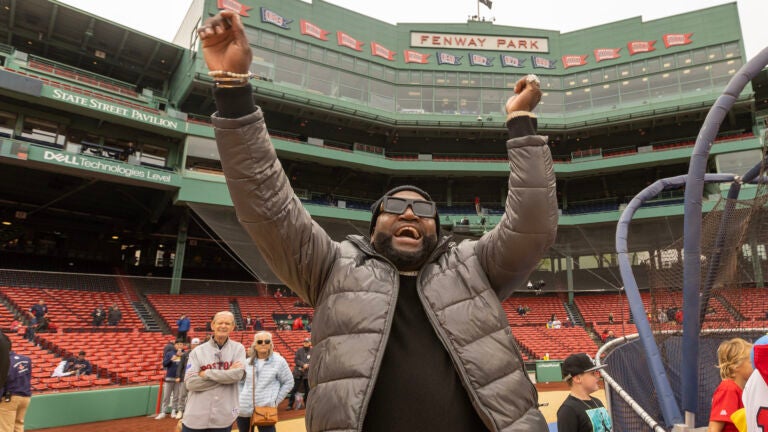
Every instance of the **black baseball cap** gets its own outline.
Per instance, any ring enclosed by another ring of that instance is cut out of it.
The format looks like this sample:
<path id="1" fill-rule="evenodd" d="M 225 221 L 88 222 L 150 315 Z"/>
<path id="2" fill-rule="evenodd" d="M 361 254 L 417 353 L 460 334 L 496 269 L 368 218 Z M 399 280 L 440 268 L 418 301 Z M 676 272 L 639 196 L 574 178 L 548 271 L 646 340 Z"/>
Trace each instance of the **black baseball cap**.
<path id="1" fill-rule="evenodd" d="M 596 366 L 592 359 L 585 353 L 570 354 L 563 362 L 561 367 L 564 381 L 570 379 L 577 375 L 605 368 L 607 365 L 604 364 Z"/>

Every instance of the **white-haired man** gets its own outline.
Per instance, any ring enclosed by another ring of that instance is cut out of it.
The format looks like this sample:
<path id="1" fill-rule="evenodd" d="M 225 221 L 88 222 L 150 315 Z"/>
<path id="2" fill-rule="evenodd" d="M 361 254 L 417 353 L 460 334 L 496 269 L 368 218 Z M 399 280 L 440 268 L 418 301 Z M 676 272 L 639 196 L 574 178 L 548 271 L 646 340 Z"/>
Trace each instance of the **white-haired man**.
<path id="1" fill-rule="evenodd" d="M 235 327 L 235 317 L 230 311 L 221 311 L 214 315 L 211 324 L 213 337 L 190 352 L 184 380 L 188 393 L 186 406 L 184 410 L 182 432 L 229 432 L 238 414 L 239 381 L 245 376 L 244 368 L 246 357 L 245 348 L 239 343 L 230 339 L 229 335 Z"/>

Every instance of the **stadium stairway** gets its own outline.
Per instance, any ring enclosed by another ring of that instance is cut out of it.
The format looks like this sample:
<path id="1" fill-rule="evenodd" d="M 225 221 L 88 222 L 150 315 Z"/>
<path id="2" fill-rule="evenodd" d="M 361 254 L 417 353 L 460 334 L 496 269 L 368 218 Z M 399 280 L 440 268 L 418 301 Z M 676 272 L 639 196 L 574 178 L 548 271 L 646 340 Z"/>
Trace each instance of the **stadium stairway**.
<path id="1" fill-rule="evenodd" d="M 568 316 L 571 320 L 575 326 L 580 326 L 585 327 L 585 322 L 583 316 L 579 310 L 575 303 L 571 304 L 564 300 L 563 304 Z"/>
<path id="2" fill-rule="evenodd" d="M 163 321 L 158 319 L 159 315 L 142 299 L 142 295 L 137 291 L 130 278 L 122 277 L 123 273 L 119 267 L 114 267 L 113 272 L 117 275 L 116 282 L 120 291 L 131 303 L 131 304 L 147 331 L 156 332 L 170 333 L 170 329 Z"/>
<path id="3" fill-rule="evenodd" d="M 232 299 L 229 303 L 229 308 L 230 312 L 234 315 L 235 319 L 236 329 L 245 330 L 244 322 L 239 304 L 236 299 Z"/>
<path id="4" fill-rule="evenodd" d="M 113 271 L 117 277 L 116 280 L 119 289 L 124 295 L 127 298 L 132 302 L 141 301 L 140 297 L 135 288 L 133 284 L 129 278 L 123 277 L 123 271 L 118 267 L 114 267 Z"/>
<path id="5" fill-rule="evenodd" d="M 133 301 L 132 305 L 147 331 L 153 332 L 172 333 L 169 327 L 161 320 L 156 319 L 156 314 L 153 314 L 149 306 L 145 303 L 141 301 Z"/>
<path id="6" fill-rule="evenodd" d="M 563 303 L 566 310 L 571 319 L 574 323 L 575 326 L 584 328 L 589 337 L 593 340 L 598 347 L 602 346 L 604 343 L 594 326 L 593 328 L 594 323 L 586 323 L 584 317 L 576 303 L 570 304 L 565 300 Z"/>
<path id="7" fill-rule="evenodd" d="M 584 328 L 587 333 L 591 339 L 595 342 L 596 346 L 600 347 L 605 344 L 605 343 L 600 336 L 595 328 L 591 326 L 584 326 Z"/>
<path id="8" fill-rule="evenodd" d="M 7 310 L 9 314 L 6 314 L 5 311 L 0 311 L 0 327 L 5 328 L 10 327 L 11 322 L 13 321 L 15 316 L 23 316 L 11 302 L 8 298 L 4 296 L 0 296 L 0 302 Z"/>
<path id="9" fill-rule="evenodd" d="M 747 321 L 747 318 L 738 310 L 723 296 L 719 294 L 715 294 L 713 297 L 717 299 L 731 316 L 733 316 L 736 321 Z"/>
<path id="10" fill-rule="evenodd" d="M 521 343 L 521 341 L 516 338 L 514 338 L 517 345 L 519 349 L 523 355 L 524 361 L 529 361 L 537 359 L 536 354 L 531 351 L 528 347 Z M 515 334 L 515 329 L 513 326 L 512 330 L 513 338 Z"/>

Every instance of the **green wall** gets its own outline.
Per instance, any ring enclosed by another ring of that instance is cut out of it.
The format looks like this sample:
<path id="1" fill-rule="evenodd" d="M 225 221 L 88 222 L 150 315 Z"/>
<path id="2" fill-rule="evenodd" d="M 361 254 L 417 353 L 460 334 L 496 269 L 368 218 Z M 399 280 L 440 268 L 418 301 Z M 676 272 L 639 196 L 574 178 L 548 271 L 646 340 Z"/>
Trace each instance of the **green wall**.
<path id="1" fill-rule="evenodd" d="M 152 386 L 139 386 L 90 391 L 82 391 L 33 395 L 25 420 L 25 430 L 31 430 L 132 417 L 155 414 L 159 386 Z"/>

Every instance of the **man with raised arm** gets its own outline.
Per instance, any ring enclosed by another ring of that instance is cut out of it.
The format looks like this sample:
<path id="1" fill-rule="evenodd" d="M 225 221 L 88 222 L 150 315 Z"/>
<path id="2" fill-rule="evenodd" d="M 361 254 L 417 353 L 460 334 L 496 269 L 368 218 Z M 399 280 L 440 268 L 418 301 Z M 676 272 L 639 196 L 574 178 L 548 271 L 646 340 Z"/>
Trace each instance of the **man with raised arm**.
<path id="1" fill-rule="evenodd" d="M 542 96 L 535 76 L 520 79 L 506 108 L 510 140 L 505 143 L 511 167 L 505 213 L 496 227 L 478 240 L 456 243 L 441 237 L 437 207 L 425 190 L 407 184 L 390 190 L 373 205 L 369 238 L 352 234 L 341 242 L 334 241 L 311 218 L 294 193 L 273 148 L 260 108 L 254 105 L 249 70 L 253 56 L 238 14 L 223 10 L 198 29 L 205 61 L 216 84 L 214 91 L 217 107 L 213 122 L 224 171 L 237 216 L 277 276 L 303 300 L 315 308 L 312 336 L 313 350 L 309 376 L 311 391 L 306 417 L 307 431 L 388 431 L 403 430 L 476 431 L 547 431 L 547 425 L 538 407 L 537 393 L 529 379 L 500 301 L 522 286 L 556 236 L 557 215 L 554 172 L 546 137 L 535 135 L 536 117 L 531 112 Z"/>

